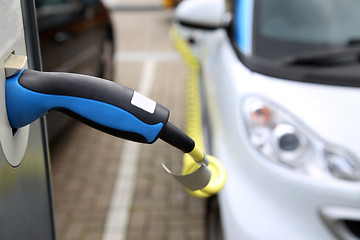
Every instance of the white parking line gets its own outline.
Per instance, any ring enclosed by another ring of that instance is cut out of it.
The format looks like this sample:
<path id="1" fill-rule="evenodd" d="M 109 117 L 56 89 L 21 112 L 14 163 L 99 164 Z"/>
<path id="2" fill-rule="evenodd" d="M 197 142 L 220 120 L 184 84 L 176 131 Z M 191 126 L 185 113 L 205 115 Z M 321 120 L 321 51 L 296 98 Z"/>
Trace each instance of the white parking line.
<path id="1" fill-rule="evenodd" d="M 152 60 L 153 59 L 149 59 L 144 62 L 144 64 L 141 79 L 137 91 L 142 94 L 148 97 L 150 97 L 150 95 L 152 91 L 152 87 L 154 83 L 154 78 L 156 67 L 156 61 Z"/>
<path id="2" fill-rule="evenodd" d="M 180 61 L 181 59 L 179 55 L 174 51 L 157 51 L 153 52 L 149 51 L 148 52 L 136 51 L 130 51 L 126 52 L 119 52 L 115 53 L 114 58 L 115 61 L 120 62 L 134 62 L 151 60 L 160 61 Z"/>
<path id="3" fill-rule="evenodd" d="M 105 227 L 102 238 L 104 240 L 124 240 L 126 236 L 127 225 L 128 225 L 130 214 L 130 209 L 132 202 L 136 184 L 136 178 L 138 161 L 141 147 L 141 144 L 136 143 L 132 142 L 125 142 L 123 146 L 122 153 L 120 157 L 120 161 L 117 172 L 117 178 L 116 178 L 111 200 L 107 215 L 107 218 L 105 223 Z"/>
<path id="4" fill-rule="evenodd" d="M 119 161 L 120 162 L 117 171 L 117 175 L 109 207 L 105 224 L 105 228 L 103 233 L 102 240 L 124 240 L 126 237 L 126 232 L 130 216 L 130 209 L 132 205 L 136 183 L 137 172 L 139 161 L 139 156 L 141 148 L 141 144 L 128 141 L 125 141 Z M 150 96 L 154 82 L 154 79 L 156 67 L 156 61 L 149 59 L 144 62 L 144 64 L 140 80 L 137 91 L 147 96 Z"/>
<path id="5" fill-rule="evenodd" d="M 124 1 L 120 0 L 102 0 L 103 4 L 107 7 L 110 8 L 114 6 L 116 6 L 122 3 Z"/>

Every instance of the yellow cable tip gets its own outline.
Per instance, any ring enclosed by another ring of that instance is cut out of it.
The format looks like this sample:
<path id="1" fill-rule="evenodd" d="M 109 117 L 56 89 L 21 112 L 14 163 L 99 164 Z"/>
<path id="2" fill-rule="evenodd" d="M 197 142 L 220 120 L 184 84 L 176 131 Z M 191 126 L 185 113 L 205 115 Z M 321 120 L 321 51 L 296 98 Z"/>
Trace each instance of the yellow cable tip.
<path id="1" fill-rule="evenodd" d="M 188 192 L 197 197 L 208 197 L 212 195 L 217 194 L 224 186 L 226 181 L 226 177 L 227 177 L 226 171 L 222 163 L 216 157 L 209 155 L 207 155 L 208 161 L 209 159 L 209 163 L 208 167 L 211 173 L 211 177 L 209 182 L 206 187 L 200 190 L 194 191 L 192 191 L 188 190 Z M 193 172 L 200 166 L 195 162 L 193 162 L 193 164 L 188 165 L 187 169 L 183 172 Z"/>

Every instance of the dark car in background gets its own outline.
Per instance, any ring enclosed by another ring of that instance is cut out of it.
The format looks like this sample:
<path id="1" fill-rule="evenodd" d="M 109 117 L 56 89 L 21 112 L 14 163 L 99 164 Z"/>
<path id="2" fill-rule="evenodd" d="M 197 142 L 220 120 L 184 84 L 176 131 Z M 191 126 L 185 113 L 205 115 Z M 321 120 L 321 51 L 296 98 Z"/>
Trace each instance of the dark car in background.
<path id="1" fill-rule="evenodd" d="M 111 80 L 112 76 L 113 35 L 109 12 L 101 2 L 100 0 L 36 0 L 36 8 L 42 61 L 43 71 L 80 73 L 105 78 Z M 65 129 L 70 126 L 72 120 L 64 114 L 57 112 L 51 112 L 47 115 L 48 131 L 50 142 L 54 141 Z"/>

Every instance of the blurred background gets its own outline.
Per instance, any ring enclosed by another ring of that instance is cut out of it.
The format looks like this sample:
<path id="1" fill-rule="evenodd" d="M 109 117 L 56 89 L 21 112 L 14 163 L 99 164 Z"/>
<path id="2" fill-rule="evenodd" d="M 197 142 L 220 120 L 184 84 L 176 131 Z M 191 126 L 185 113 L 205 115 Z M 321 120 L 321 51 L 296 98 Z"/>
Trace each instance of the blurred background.
<path id="1" fill-rule="evenodd" d="M 360 1 L 354 0 L 281 0 L 192 0 L 179 2 L 174 0 L 35 0 L 43 71 L 68 72 L 97 76 L 127 86 L 167 107 L 171 112 L 170 121 L 184 130 L 186 103 L 188 108 L 187 129 L 196 130 L 193 136 L 199 149 L 206 148 L 206 152 L 219 158 L 226 169 L 227 175 L 215 158 L 211 158 L 212 184 L 203 192 L 195 192 L 202 196 L 217 192 L 227 176 L 227 183 L 218 196 L 201 199 L 191 196 L 161 168 L 162 161 L 174 172 L 180 173 L 185 162 L 184 172 L 191 169 L 181 152 L 161 141 L 150 146 L 122 140 L 95 130 L 60 113 L 50 112 L 47 117 L 52 184 L 40 184 L 39 178 L 49 179 L 49 175 L 39 175 L 39 168 L 47 170 L 48 165 L 30 162 L 28 166 L 12 164 L 12 156 L 4 155 L 13 168 L 5 164 L 2 173 L 5 178 L 0 187 L 15 195 L 1 194 L 0 220 L 10 218 L 1 225 L 0 238 L 30 238 L 33 233 L 48 235 L 47 229 L 53 221 L 47 216 L 36 217 L 31 213 L 39 208 L 50 209 L 48 203 L 53 201 L 57 239 L 98 240 L 154 239 L 158 240 L 197 239 L 211 240 L 232 239 L 280 239 L 303 240 L 334 239 L 349 240 L 360 239 L 360 149 L 358 145 L 360 114 L 354 110 L 355 103 L 360 102 L 360 37 L 358 29 Z M 27 46 L 33 46 L 37 38 L 33 36 L 33 6 L 26 6 L 33 1 L 14 1 L 15 15 L 5 3 L 2 7 L 2 29 L 13 32 L 8 20 L 20 16 L 20 3 L 24 14 L 25 37 L 14 35 L 17 39 L 2 58 L 7 71 L 14 56 L 25 52 L 24 39 Z M 3 123 L 9 135 L 5 139 L 20 136 L 3 117 Z M 7 98 L 7 109 L 20 106 L 9 90 Z M 37 147 L 34 143 L 26 156 L 34 158 Z M 53 195 L 40 192 L 48 185 L 52 186 Z M 18 154 L 20 147 L 11 144 L 11 153 Z M 40 147 L 40 131 L 34 138 Z M 38 48 L 26 47 L 33 54 Z M 6 86 L 20 86 L 7 81 Z M 176 53 L 174 44 L 184 57 Z M 26 169 L 32 173 L 23 175 Z"/>
<path id="2" fill-rule="evenodd" d="M 181 171 L 182 153 L 160 141 L 151 146 L 132 143 L 107 135 L 69 118 L 63 114 L 52 112 L 47 116 L 51 158 L 56 230 L 58 239 L 76 239 L 80 240 L 101 239 L 174 239 L 204 239 L 205 201 L 191 196 L 176 182 L 167 176 L 159 163 L 164 162 L 173 169 Z M 169 0 L 60 0 L 36 0 L 43 70 L 80 73 L 102 77 L 128 86 L 162 104 L 171 110 L 170 121 L 180 127 L 184 126 L 184 90 L 187 74 L 186 66 L 176 52 L 168 36 L 173 14 L 173 8 L 178 2 Z"/>

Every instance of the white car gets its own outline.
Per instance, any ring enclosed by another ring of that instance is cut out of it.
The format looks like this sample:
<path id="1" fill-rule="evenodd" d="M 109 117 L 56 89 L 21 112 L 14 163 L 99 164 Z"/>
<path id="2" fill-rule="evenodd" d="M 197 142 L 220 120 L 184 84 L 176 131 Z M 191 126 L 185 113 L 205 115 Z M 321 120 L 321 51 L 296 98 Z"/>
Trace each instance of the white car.
<path id="1" fill-rule="evenodd" d="M 190 0 L 181 2 L 176 10 L 174 25 L 181 36 L 189 42 L 201 66 L 201 92 L 203 104 L 204 126 L 208 133 L 206 138 L 208 150 L 223 162 L 228 174 L 227 183 L 218 196 L 224 240 L 291 240 L 360 239 L 360 52 L 360 0 L 238 0 L 233 2 L 218 0 Z M 217 235 L 210 234 L 208 239 L 220 239 Z M 208 228 L 216 229 L 216 223 Z M 214 218 L 210 212 L 209 218 Z"/>

